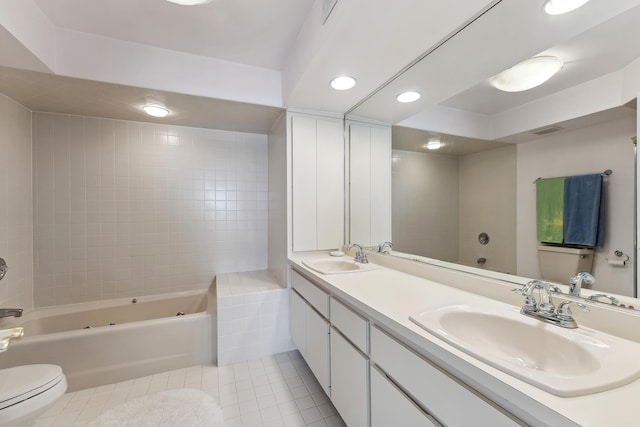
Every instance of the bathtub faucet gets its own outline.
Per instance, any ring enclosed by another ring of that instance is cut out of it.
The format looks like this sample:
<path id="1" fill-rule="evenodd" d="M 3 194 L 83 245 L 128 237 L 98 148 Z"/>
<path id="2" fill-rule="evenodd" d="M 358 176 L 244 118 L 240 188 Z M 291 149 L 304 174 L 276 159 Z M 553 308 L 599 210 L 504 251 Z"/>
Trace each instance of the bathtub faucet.
<path id="1" fill-rule="evenodd" d="M 0 318 L 9 317 L 13 316 L 14 317 L 21 317 L 22 315 L 23 309 L 14 308 L 10 309 L 6 308 L 0 308 Z"/>

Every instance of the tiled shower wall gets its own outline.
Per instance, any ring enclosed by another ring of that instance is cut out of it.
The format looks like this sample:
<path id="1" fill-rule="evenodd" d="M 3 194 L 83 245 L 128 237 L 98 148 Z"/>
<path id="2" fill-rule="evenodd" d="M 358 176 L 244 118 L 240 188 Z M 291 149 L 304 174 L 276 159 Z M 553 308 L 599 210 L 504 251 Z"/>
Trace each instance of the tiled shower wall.
<path id="1" fill-rule="evenodd" d="M 0 194 L 2 198 L 0 202 L 0 257 L 4 258 L 9 268 L 7 275 L 0 283 L 0 307 L 14 307 L 29 309 L 32 305 L 33 279 L 32 185 L 31 162 L 31 111 L 0 93 Z"/>
<path id="2" fill-rule="evenodd" d="M 204 288 L 211 284 L 216 273 L 267 268 L 267 214 L 268 204 L 267 135 L 262 135 L 43 113 L 33 113 L 35 270 L 34 277 L 35 306 L 47 306 L 95 300 Z"/>

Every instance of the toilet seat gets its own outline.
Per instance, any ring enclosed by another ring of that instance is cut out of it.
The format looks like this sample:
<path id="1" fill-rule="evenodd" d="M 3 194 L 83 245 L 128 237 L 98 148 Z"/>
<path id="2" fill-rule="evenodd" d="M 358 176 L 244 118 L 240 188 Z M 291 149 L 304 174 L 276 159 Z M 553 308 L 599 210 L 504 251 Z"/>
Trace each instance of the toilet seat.
<path id="1" fill-rule="evenodd" d="M 4 369 L 0 370 L 0 425 L 9 427 L 29 425 L 61 396 L 65 393 L 67 386 L 66 378 L 59 366 L 43 364 L 39 365 L 28 365 Z"/>
<path id="2" fill-rule="evenodd" d="M 64 376 L 62 370 L 59 366 L 42 364 L 40 365 L 29 365 L 10 368 L 0 370 L 0 410 L 26 400 L 51 388 L 63 380 Z"/>

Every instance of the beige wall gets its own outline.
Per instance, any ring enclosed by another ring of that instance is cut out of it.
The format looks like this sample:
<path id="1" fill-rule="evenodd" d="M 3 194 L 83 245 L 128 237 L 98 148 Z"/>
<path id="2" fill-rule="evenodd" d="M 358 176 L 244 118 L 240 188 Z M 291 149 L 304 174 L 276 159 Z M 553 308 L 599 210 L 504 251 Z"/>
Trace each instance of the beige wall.
<path id="1" fill-rule="evenodd" d="M 33 202 L 31 166 L 32 147 L 31 142 L 31 112 L 6 96 L 0 94 L 0 194 L 3 198 L 0 202 L 0 257 L 4 258 L 9 268 L 7 275 L 0 283 L 0 307 L 21 308 L 29 310 L 32 306 L 33 280 L 33 234 L 32 227 L 33 215 L 32 206 Z"/>
<path id="2" fill-rule="evenodd" d="M 392 238 L 395 250 L 454 262 L 458 262 L 459 218 L 459 163 L 457 157 L 393 150 L 392 179 Z"/>
<path id="3" fill-rule="evenodd" d="M 489 270 L 515 274 L 516 270 L 516 146 L 508 146 L 501 148 L 465 156 L 460 158 L 460 263 Z M 478 240 L 478 235 L 482 232 L 488 233 L 490 239 L 488 245 L 481 245 Z M 478 264 L 478 258 L 486 258 L 486 264 Z"/>
<path id="4" fill-rule="evenodd" d="M 619 249 L 630 255 L 633 261 L 633 221 L 634 203 L 633 146 L 630 139 L 636 135 L 636 121 L 634 117 L 596 125 L 573 131 L 563 132 L 517 146 L 517 212 L 518 216 L 517 235 L 518 275 L 530 277 L 540 277 L 537 255 L 535 212 L 535 187 L 532 183 L 536 178 L 585 174 L 612 169 L 614 174 L 606 179 L 606 212 L 605 247 L 597 250 L 593 270 L 597 283 L 594 288 L 615 294 L 633 295 L 633 264 L 629 263 L 624 268 L 607 265 L 606 257 L 613 258 L 613 252 Z"/>
<path id="5" fill-rule="evenodd" d="M 269 269 L 277 278 L 282 286 L 286 285 L 287 241 L 287 192 L 286 125 L 286 114 L 283 113 L 272 128 L 268 137 L 268 151 L 269 173 L 268 180 L 269 188 L 268 251 L 268 263 Z"/>
<path id="6" fill-rule="evenodd" d="M 44 306 L 208 287 L 217 272 L 253 270 L 267 268 L 267 135 L 261 135 L 42 113 L 33 113 L 34 174 L 35 306 Z"/>

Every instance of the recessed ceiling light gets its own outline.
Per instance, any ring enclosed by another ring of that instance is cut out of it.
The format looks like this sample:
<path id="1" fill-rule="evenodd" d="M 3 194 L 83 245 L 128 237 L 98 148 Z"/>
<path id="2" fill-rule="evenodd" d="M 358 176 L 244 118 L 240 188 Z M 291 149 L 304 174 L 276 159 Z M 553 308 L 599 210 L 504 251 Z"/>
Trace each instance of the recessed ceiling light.
<path id="1" fill-rule="evenodd" d="M 434 137 L 429 139 L 427 143 L 422 146 L 425 148 L 431 150 L 435 150 L 440 149 L 443 145 L 439 137 Z"/>
<path id="2" fill-rule="evenodd" d="M 418 92 L 414 91 L 409 91 L 402 93 L 397 96 L 397 100 L 402 103 L 408 103 L 417 101 L 421 96 L 422 95 Z"/>
<path id="3" fill-rule="evenodd" d="M 550 15 L 558 15 L 562 14 L 567 13 L 580 7 L 587 3 L 590 0 L 548 0 L 545 5 L 545 12 Z"/>
<path id="4" fill-rule="evenodd" d="M 490 78 L 489 81 L 492 86 L 500 90 L 508 92 L 518 92 L 528 90 L 538 86 L 550 79 L 554 75 L 562 68 L 564 64 L 562 60 L 556 57 L 550 56 L 541 56 L 528 59 Z"/>
<path id="5" fill-rule="evenodd" d="M 213 0 L 166 0 L 168 1 L 176 4 L 190 6 L 195 5 L 199 5 L 209 3 Z"/>
<path id="6" fill-rule="evenodd" d="M 147 114 L 154 117 L 165 117 L 169 114 L 169 110 L 166 108 L 162 106 L 155 104 L 148 104 L 142 107 L 142 108 L 146 114 Z"/>
<path id="7" fill-rule="evenodd" d="M 356 83 L 356 79 L 352 77 L 348 76 L 340 76 L 331 80 L 330 84 L 333 89 L 338 90 L 346 90 L 350 89 L 354 87 Z"/>

